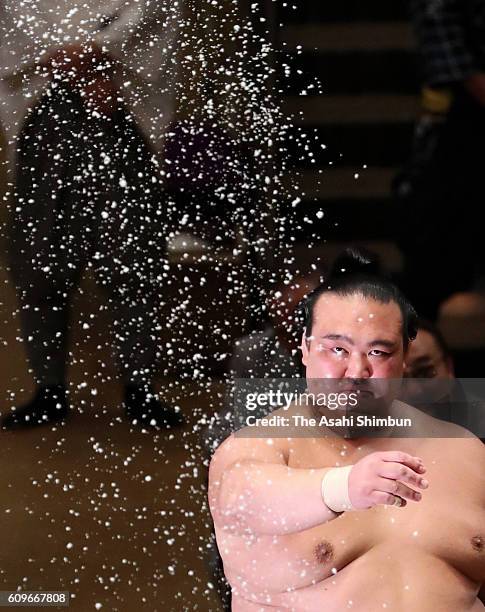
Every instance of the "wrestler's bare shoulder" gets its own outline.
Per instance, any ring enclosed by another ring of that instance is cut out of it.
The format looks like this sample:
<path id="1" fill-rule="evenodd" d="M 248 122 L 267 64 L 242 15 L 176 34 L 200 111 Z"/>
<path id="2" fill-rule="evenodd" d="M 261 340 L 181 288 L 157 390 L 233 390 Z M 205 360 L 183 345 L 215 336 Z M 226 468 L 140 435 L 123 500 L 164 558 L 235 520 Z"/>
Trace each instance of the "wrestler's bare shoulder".
<path id="1" fill-rule="evenodd" d="M 485 509 L 485 446 L 479 439 L 469 432 L 467 432 L 469 435 L 458 436 L 454 437 L 450 435 L 426 439 L 426 444 L 428 451 L 428 456 L 436 458 L 436 462 L 444 466 L 446 463 L 446 470 L 448 474 L 455 472 L 458 474 L 462 474 L 462 478 L 471 483 L 475 483 L 479 486 Z M 455 430 L 453 433 L 460 433 Z"/>
<path id="2" fill-rule="evenodd" d="M 223 466 L 243 458 L 247 460 L 266 460 L 279 463 L 287 456 L 289 445 L 289 440 L 294 433 L 294 427 L 285 427 L 280 424 L 267 424 L 277 422 L 271 419 L 287 419 L 293 413 L 284 408 L 280 408 L 273 411 L 264 417 L 264 422 L 260 419 L 249 425 L 242 428 L 228 437 L 217 449 L 213 457 L 211 464 Z"/>
<path id="3" fill-rule="evenodd" d="M 248 460 L 274 462 L 280 463 L 284 460 L 287 443 L 284 439 L 265 436 L 263 430 L 260 436 L 255 435 L 253 431 L 251 437 L 243 435 L 231 434 L 216 450 L 209 466 L 226 467 L 235 461 L 242 460 Z"/>
<path id="4" fill-rule="evenodd" d="M 215 474 L 216 475 L 220 474 L 226 470 L 232 465 L 241 461 L 255 461 L 265 463 L 287 464 L 287 455 L 288 443 L 285 438 L 271 436 L 269 431 L 264 428 L 246 427 L 234 433 L 233 433 L 216 449 L 209 466 L 209 485 Z"/>
<path id="5" fill-rule="evenodd" d="M 444 467 L 443 472 L 449 475 L 456 472 L 470 483 L 485 483 L 485 444 L 470 431 L 458 425 L 432 417 L 406 404 L 406 409 L 413 420 L 416 430 L 416 437 L 412 440 L 408 440 L 414 448 L 410 449 L 423 458 L 426 464 L 433 464 Z M 482 487 L 483 497 L 485 502 L 485 487 Z"/>
<path id="6" fill-rule="evenodd" d="M 275 439 L 267 437 L 252 437 L 238 436 L 233 433 L 218 447 L 213 456 L 209 466 L 208 492 L 210 508 L 215 524 L 223 523 L 225 522 L 220 514 L 219 501 L 224 482 L 231 482 L 231 488 L 240 477 L 235 475 L 233 468 L 237 468 L 246 463 L 255 462 L 265 464 L 288 465 L 288 459 L 287 442 L 281 439 Z"/>
<path id="7" fill-rule="evenodd" d="M 411 420 L 414 432 L 416 437 L 429 438 L 474 439 L 480 444 L 480 440 L 472 432 L 461 426 L 451 422 L 434 417 L 416 408 L 409 404 L 399 401 L 395 401 L 393 405 L 396 415 L 402 417 L 407 417 Z"/>

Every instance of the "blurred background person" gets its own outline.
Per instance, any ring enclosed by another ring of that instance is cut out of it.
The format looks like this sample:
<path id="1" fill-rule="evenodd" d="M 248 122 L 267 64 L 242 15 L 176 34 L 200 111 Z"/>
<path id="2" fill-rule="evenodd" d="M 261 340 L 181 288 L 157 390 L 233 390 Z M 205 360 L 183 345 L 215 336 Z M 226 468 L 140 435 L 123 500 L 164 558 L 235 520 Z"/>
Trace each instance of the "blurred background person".
<path id="1" fill-rule="evenodd" d="M 405 362 L 405 376 L 411 378 L 432 378 L 449 379 L 454 378 L 454 366 L 451 354 L 441 333 L 437 327 L 424 319 L 420 319 L 418 325 L 418 332 L 414 341 L 409 346 Z"/>
<path id="2" fill-rule="evenodd" d="M 103 0 L 82 4 L 67 2 L 53 8 L 48 0 L 31 5 L 0 2 L 2 42 L 0 46 L 0 111 L 8 142 L 9 181 L 12 185 L 9 241 L 10 270 L 18 296 L 23 337 L 38 390 L 29 404 L 18 407 L 1 422 L 5 428 L 32 426 L 63 419 L 69 413 L 66 392 L 66 364 L 70 306 L 73 292 L 86 268 L 92 271 L 99 285 L 108 292 L 112 318 L 111 343 L 124 385 L 124 404 L 128 418 L 144 425 L 172 426 L 180 422 L 180 415 L 157 400 L 151 384 L 157 353 L 157 287 L 163 286 L 163 274 L 166 209 L 160 171 L 165 130 L 174 112 L 173 80 L 177 33 L 182 3 L 144 1 L 132 4 Z"/>
<path id="3" fill-rule="evenodd" d="M 417 39 L 418 53 L 424 85 L 423 96 L 425 114 L 417 126 L 418 145 L 414 153 L 419 175 L 409 177 L 407 188 L 412 190 L 406 200 L 401 245 L 406 257 L 406 290 L 422 315 L 432 319 L 436 318 L 439 304 L 454 292 L 467 290 L 483 284 L 485 269 L 479 246 L 483 240 L 482 229 L 484 220 L 482 175 L 483 169 L 483 156 L 480 152 L 485 135 L 485 2 L 481 0 L 448 0 L 430 1 L 414 0 L 410 5 L 412 22 Z"/>
<path id="4" fill-rule="evenodd" d="M 454 422 L 468 429 L 480 438 L 485 439 L 485 405 L 482 399 L 463 386 L 459 380 L 455 380 L 455 372 L 453 356 L 439 328 L 427 320 L 420 319 L 418 323 L 418 332 L 416 338 L 409 346 L 405 360 L 405 391 L 407 400 L 438 418 Z"/>

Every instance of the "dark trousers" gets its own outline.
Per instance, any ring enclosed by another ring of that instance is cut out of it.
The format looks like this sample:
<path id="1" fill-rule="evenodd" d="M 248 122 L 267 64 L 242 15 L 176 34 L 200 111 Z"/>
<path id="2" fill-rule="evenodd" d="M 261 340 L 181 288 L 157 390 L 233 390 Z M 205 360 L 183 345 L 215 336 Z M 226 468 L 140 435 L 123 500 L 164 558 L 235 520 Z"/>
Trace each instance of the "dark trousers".
<path id="1" fill-rule="evenodd" d="M 21 325 L 29 359 L 37 382 L 47 384 L 63 384 L 65 379 L 70 300 L 85 268 L 90 269 L 99 284 L 108 294 L 111 319 L 111 344 L 121 375 L 128 381 L 147 382 L 153 375 L 157 346 L 155 329 L 157 322 L 157 297 L 163 274 L 165 229 L 164 197 L 151 153 L 132 116 L 122 108 L 108 118 L 89 112 L 78 94 L 67 88 L 53 86 L 28 116 L 18 142 L 15 198 L 10 235 L 10 267 L 20 303 Z"/>
<path id="2" fill-rule="evenodd" d="M 401 245 L 406 257 L 406 270 L 403 284 L 406 293 L 421 315 L 433 319 L 441 302 L 454 292 L 470 289 L 475 281 L 485 274 L 483 229 L 485 196 L 484 174 L 485 170 L 485 108 L 480 106 L 462 91 L 457 91 L 454 102 L 447 119 L 441 127 L 433 156 L 411 200 L 407 202 L 398 221 L 403 230 L 400 237 Z"/>

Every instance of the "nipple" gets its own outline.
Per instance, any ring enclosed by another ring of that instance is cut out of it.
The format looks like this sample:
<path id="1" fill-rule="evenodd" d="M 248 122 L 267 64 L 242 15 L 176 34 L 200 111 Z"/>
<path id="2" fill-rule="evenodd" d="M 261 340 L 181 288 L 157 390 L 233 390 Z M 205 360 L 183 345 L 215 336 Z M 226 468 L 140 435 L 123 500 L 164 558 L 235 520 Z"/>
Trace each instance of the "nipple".
<path id="1" fill-rule="evenodd" d="M 479 536 L 474 536 L 471 540 L 472 545 L 475 551 L 481 552 L 485 551 L 485 539 L 483 536 L 477 535 Z"/>
<path id="2" fill-rule="evenodd" d="M 333 558 L 333 548 L 331 544 L 327 541 L 323 541 L 317 545 L 314 550 L 314 555 L 318 562 L 322 564 L 327 563 Z"/>

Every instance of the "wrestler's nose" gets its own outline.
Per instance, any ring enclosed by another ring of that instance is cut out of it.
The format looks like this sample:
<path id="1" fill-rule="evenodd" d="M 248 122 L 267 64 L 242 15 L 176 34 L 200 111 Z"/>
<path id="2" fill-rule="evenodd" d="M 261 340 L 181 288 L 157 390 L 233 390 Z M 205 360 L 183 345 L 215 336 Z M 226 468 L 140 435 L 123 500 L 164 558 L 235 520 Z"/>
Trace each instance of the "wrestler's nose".
<path id="1" fill-rule="evenodd" d="M 347 367 L 345 377 L 351 379 L 364 379 L 372 377 L 372 370 L 371 365 L 369 361 L 366 357 L 361 355 L 355 354 L 356 355 L 351 355 L 347 362 Z"/>

